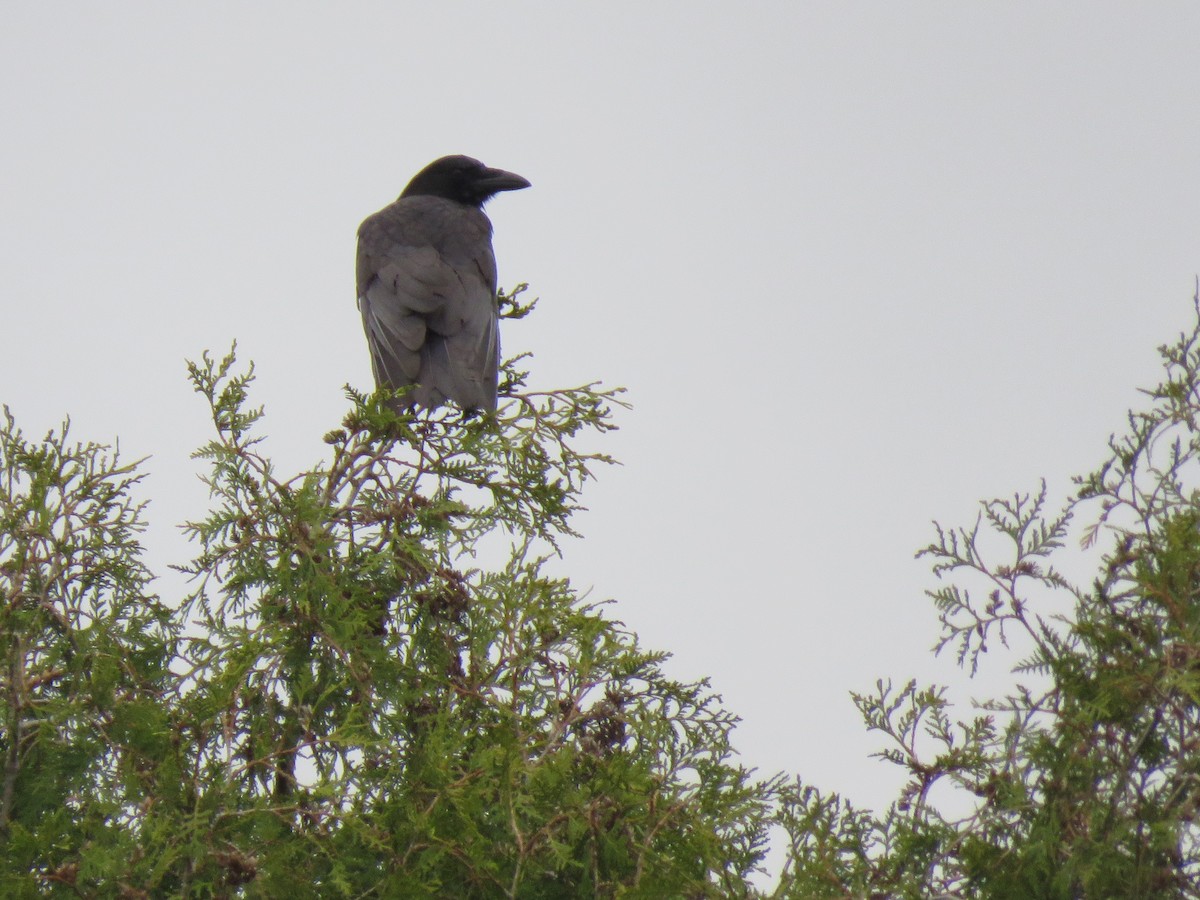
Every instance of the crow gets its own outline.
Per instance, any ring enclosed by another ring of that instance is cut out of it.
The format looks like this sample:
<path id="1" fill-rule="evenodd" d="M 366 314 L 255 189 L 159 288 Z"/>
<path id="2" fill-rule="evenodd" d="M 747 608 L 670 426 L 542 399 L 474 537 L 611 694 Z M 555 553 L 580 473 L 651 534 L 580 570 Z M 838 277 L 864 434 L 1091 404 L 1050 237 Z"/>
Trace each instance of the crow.
<path id="1" fill-rule="evenodd" d="M 380 389 L 416 385 L 396 405 L 398 412 L 415 404 L 432 410 L 450 399 L 465 411 L 496 410 L 499 352 L 496 263 L 491 242 L 492 226 L 481 207 L 496 193 L 530 187 L 530 181 L 508 171 L 487 167 L 471 157 L 456 155 L 437 159 L 414 176 L 396 201 L 364 220 L 358 231 L 357 294 L 376 384 Z"/>

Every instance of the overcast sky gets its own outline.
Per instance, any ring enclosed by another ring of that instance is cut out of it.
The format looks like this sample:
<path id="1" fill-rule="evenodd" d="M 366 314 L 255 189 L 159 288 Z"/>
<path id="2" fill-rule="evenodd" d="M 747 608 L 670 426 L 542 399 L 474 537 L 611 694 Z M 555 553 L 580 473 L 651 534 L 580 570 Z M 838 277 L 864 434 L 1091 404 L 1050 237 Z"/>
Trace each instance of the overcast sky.
<path id="1" fill-rule="evenodd" d="M 627 387 L 634 406 L 605 447 L 625 463 L 594 484 L 561 568 L 653 647 L 675 653 L 668 669 L 680 678 L 708 677 L 743 721 L 736 740 L 748 765 L 789 771 L 869 806 L 887 803 L 896 785 L 847 697 L 882 677 L 960 678 L 950 662 L 928 656 L 937 633 L 927 566 L 912 555 L 933 536 L 930 523 L 968 524 L 980 498 L 1035 488 L 1043 475 L 1057 495 L 1102 458 L 1107 437 L 1158 374 L 1156 347 L 1189 326 L 1200 255 L 1200 7 L 1193 3 L 590 4 L 242 3 L 4 4 L 0 32 L 0 395 L 30 434 L 71 415 L 76 437 L 120 441 L 129 456 L 148 455 L 152 561 L 159 570 L 188 552 L 172 526 L 203 513 L 205 496 L 188 453 L 207 437 L 204 403 L 187 386 L 183 359 L 237 345 L 259 367 L 256 394 L 282 471 L 314 464 L 347 406 L 341 385 L 372 386 L 353 286 L 354 235 L 361 219 L 392 200 L 416 170 L 440 155 L 463 152 L 530 178 L 534 187 L 490 204 L 502 285 L 527 280 L 542 302 L 533 318 L 505 325 L 505 351 L 533 350 L 535 385 L 568 387 L 596 379 Z"/>

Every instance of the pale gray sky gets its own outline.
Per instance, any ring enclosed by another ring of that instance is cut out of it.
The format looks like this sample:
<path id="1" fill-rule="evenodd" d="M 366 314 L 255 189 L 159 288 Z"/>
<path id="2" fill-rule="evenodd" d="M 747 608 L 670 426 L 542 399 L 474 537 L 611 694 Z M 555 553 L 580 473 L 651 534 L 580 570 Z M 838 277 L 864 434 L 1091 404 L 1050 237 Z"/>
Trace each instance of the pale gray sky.
<path id="1" fill-rule="evenodd" d="M 926 567 L 911 555 L 931 538 L 930 519 L 966 524 L 979 498 L 1033 488 L 1044 474 L 1056 492 L 1103 457 L 1104 441 L 1157 372 L 1156 348 L 1188 324 L 1200 253 L 1200 8 L 1193 3 L 593 4 L 242 3 L 5 4 L 0 39 L 0 398 L 34 434 L 71 415 L 77 437 L 120 440 L 128 455 L 150 455 L 154 563 L 159 570 L 186 551 L 171 527 L 204 508 L 189 452 L 206 437 L 203 402 L 188 391 L 182 360 L 238 342 L 243 359 L 255 359 L 272 447 L 284 468 L 312 464 L 346 407 L 341 385 L 370 386 L 370 369 L 353 294 L 354 233 L 360 220 L 394 198 L 414 171 L 442 153 L 466 153 L 529 177 L 534 188 L 491 203 L 502 284 L 526 280 L 543 300 L 534 318 L 506 326 L 505 349 L 535 351 L 535 384 L 565 387 L 598 378 L 628 387 L 634 407 L 606 447 L 626 463 L 596 484 L 560 570 L 604 598 L 647 646 L 675 653 L 669 670 L 685 679 L 708 675 L 743 722 L 736 740 L 747 762 L 767 772 L 785 769 L 864 804 L 886 803 L 896 784 L 846 696 L 884 676 L 958 677 L 926 652 L 937 636 Z"/>

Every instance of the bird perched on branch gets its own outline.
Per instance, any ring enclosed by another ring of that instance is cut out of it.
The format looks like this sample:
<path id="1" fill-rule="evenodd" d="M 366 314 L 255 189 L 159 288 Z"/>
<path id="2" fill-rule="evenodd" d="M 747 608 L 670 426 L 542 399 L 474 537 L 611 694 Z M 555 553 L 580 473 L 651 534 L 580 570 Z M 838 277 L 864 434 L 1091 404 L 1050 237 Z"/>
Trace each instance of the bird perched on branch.
<path id="1" fill-rule="evenodd" d="M 489 167 L 470 157 L 457 155 L 440 158 L 419 171 L 395 202 L 366 219 L 358 229 L 357 294 L 377 386 L 391 388 L 415 385 L 398 404 L 399 410 L 416 404 L 432 409 L 451 399 L 465 410 L 496 410 L 499 354 L 496 263 L 491 242 L 492 226 L 481 207 L 496 193 L 530 187 L 529 181 L 513 173 Z"/>

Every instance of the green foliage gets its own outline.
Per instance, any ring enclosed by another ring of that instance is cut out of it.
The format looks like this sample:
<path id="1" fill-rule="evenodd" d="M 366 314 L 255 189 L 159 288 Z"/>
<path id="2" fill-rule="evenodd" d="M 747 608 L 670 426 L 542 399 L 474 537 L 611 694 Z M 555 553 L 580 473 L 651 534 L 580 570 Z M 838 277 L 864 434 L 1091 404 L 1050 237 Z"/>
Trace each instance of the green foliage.
<path id="1" fill-rule="evenodd" d="M 609 458 L 579 448 L 609 428 L 618 393 L 593 386 L 532 393 L 512 362 L 503 372 L 508 399 L 495 415 L 465 417 L 452 409 L 396 415 L 383 397 L 348 393 L 353 405 L 341 428 L 327 434 L 328 457 L 305 472 L 281 475 L 262 451 L 262 410 L 249 405 L 253 368 L 239 369 L 233 354 L 189 365 L 191 382 L 210 407 L 215 436 L 197 452 L 212 498 L 209 512 L 186 526 L 197 554 L 185 567 L 195 592 L 169 612 L 148 595 L 135 537 L 140 511 L 127 496 L 137 476 L 90 445 L 67 454 L 60 436 L 26 446 L 8 421 L 4 459 L 9 488 L 4 522 L 5 632 L 16 648 L 5 690 L 11 702 L 0 743 L 10 761 L 2 893 L 101 896 L 690 897 L 743 895 L 763 853 L 775 782 L 761 782 L 731 760 L 731 717 L 704 683 L 681 684 L 662 673 L 662 660 L 545 565 L 571 527 L 580 489 Z M 527 313 L 515 294 L 504 301 L 510 318 Z"/>
<path id="2" fill-rule="evenodd" d="M 930 592 L 943 626 L 937 650 L 953 646 L 959 664 L 974 674 L 984 653 L 996 645 L 1027 654 L 1012 667 L 1017 679 L 1004 697 L 975 699 L 980 715 L 954 720 L 944 689 L 880 683 L 873 694 L 854 697 L 867 725 L 888 740 L 879 757 L 903 769 L 909 780 L 898 801 L 881 818 L 857 812 L 839 799 L 798 783 L 784 793 L 781 819 L 792 847 L 779 897 L 1185 898 L 1200 894 L 1200 623 L 1200 298 L 1193 330 L 1160 350 L 1167 370 L 1163 384 L 1148 392 L 1150 409 L 1130 414 L 1127 433 L 1111 438 L 1109 459 L 1094 472 L 1078 480 L 1079 492 L 1061 511 L 1049 512 L 1045 483 L 1035 493 L 986 502 L 972 528 L 936 529 L 936 540 L 920 552 L 947 583 Z M 1074 585 L 1053 564 L 1073 551 L 1070 528 L 1077 518 L 1088 522 L 1081 532 L 1084 549 L 1108 545 L 1091 585 Z"/>
<path id="3" fill-rule="evenodd" d="M 984 503 L 970 528 L 938 528 L 923 551 L 940 583 L 930 594 L 942 629 L 937 645 L 974 676 L 986 655 L 1008 656 L 1013 678 L 1000 697 L 976 697 L 971 716 L 957 715 L 951 689 L 884 680 L 852 699 L 907 783 L 891 807 L 875 814 L 799 780 L 759 779 L 735 762 L 729 738 L 734 721 L 705 683 L 677 683 L 662 672 L 662 660 L 547 565 L 571 531 L 582 488 L 609 459 L 584 449 L 610 428 L 619 393 L 597 386 L 530 392 L 515 360 L 505 365 L 500 411 L 472 418 L 450 409 L 396 415 L 386 395 L 347 394 L 352 406 L 320 462 L 300 473 L 279 473 L 262 448 L 263 411 L 249 404 L 254 370 L 205 355 L 188 373 L 211 413 L 214 435 L 199 451 L 211 507 L 186 526 L 196 557 L 182 567 L 194 590 L 175 605 L 159 601 L 141 559 L 137 468 L 103 446 L 67 442 L 67 427 L 31 443 L 6 411 L 0 426 L 0 620 L 6 657 L 0 676 L 0 897 L 750 897 L 772 827 L 787 852 L 775 898 L 1186 898 L 1200 895 L 1200 429 L 1200 299 L 1195 328 L 1162 351 L 1167 375 L 1068 503 L 1054 511 L 1046 488 Z M 1082 552 L 1099 558 L 1088 585 L 1066 578 L 1064 560 Z M 529 313 L 516 291 L 501 302 L 509 319 Z"/>
<path id="4" fill-rule="evenodd" d="M 0 896 L 29 896 L 54 883 L 73 884 L 77 877 L 111 878 L 115 860 L 136 853 L 140 809 L 170 730 L 163 716 L 172 682 L 167 666 L 173 654 L 174 631 L 170 615 L 149 590 L 150 574 L 141 562 L 138 535 L 144 526 L 142 505 L 132 498 L 138 464 L 122 464 L 117 453 L 92 443 L 68 443 L 68 425 L 37 443 L 25 438 L 6 407 L 0 425 L 0 628 L 4 657 L 2 674 L 0 824 L 6 863 L 0 873 Z"/>

